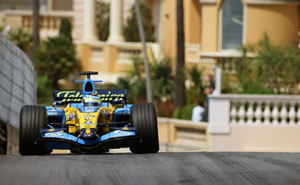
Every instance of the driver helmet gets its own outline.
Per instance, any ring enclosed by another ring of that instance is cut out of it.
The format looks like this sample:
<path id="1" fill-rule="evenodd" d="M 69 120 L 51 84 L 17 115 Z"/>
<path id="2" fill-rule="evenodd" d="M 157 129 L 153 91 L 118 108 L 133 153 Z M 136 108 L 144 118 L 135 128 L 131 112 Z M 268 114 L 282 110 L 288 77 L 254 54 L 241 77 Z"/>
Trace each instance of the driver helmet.
<path id="1" fill-rule="evenodd" d="M 97 107 L 101 105 L 101 101 L 102 102 L 100 97 L 95 95 L 86 95 L 85 97 L 84 95 L 83 104 L 85 107 Z"/>

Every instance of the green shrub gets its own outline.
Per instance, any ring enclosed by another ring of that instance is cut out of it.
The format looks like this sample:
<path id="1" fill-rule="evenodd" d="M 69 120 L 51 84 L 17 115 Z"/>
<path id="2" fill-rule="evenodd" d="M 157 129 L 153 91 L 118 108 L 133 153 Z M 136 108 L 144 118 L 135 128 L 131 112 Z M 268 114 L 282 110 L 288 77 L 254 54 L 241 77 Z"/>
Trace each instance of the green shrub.
<path id="1" fill-rule="evenodd" d="M 254 46 L 244 46 L 242 49 L 243 57 L 239 60 L 235 61 L 236 65 L 236 75 L 223 75 L 223 92 L 228 93 L 260 94 L 299 94 L 300 75 L 299 71 L 300 67 L 300 58 L 299 51 L 295 45 L 287 46 L 279 46 L 272 44 L 268 36 L 265 35 L 264 39 Z M 247 53 L 252 52 L 258 53 L 256 57 L 252 58 L 247 57 Z"/>
<path id="2" fill-rule="evenodd" d="M 192 81 L 191 82 L 191 86 L 186 90 L 187 99 L 187 103 L 190 104 L 197 103 L 201 101 L 204 102 L 205 100 L 204 86 L 203 77 L 203 72 L 202 70 L 198 70 L 196 64 L 191 70 L 187 70 L 188 76 L 187 74 L 188 80 Z"/>
<path id="3" fill-rule="evenodd" d="M 164 59 L 158 60 L 156 58 L 151 66 L 151 79 L 152 85 L 153 99 L 158 102 L 163 102 L 172 101 L 173 99 L 174 83 L 172 77 L 172 73 L 171 60 L 169 59 Z"/>
<path id="4" fill-rule="evenodd" d="M 96 17 L 97 27 L 98 28 L 97 31 L 99 40 L 104 41 L 106 41 L 107 40 L 109 35 L 110 17 L 110 4 L 105 2 L 101 0 L 101 1 L 97 3 L 97 13 Z"/>
<path id="5" fill-rule="evenodd" d="M 42 42 L 40 46 L 37 51 L 35 58 L 38 75 L 46 76 L 52 80 L 52 86 L 55 90 L 59 88 L 58 84 L 58 80 L 65 78 L 79 69 L 79 63 L 76 58 L 75 48 L 72 42 L 67 38 L 63 36 L 57 36 L 59 37 L 49 38 Z"/>
<path id="6" fill-rule="evenodd" d="M 70 20 L 66 18 L 63 18 L 61 21 L 59 31 L 59 35 L 62 36 L 63 36 L 70 39 L 71 41 L 72 39 L 72 26 Z"/>
<path id="7" fill-rule="evenodd" d="M 55 37 L 49 38 L 41 43 L 35 54 L 35 63 L 37 72 L 39 76 L 47 76 L 48 79 L 51 79 L 51 85 L 53 89 L 59 89 L 58 80 L 66 78 L 71 74 L 79 70 L 80 66 L 78 61 L 76 55 L 75 47 L 70 36 L 71 32 L 70 26 L 67 19 L 65 19 L 60 26 L 60 35 Z"/>
<path id="8" fill-rule="evenodd" d="M 43 105 L 51 105 L 52 103 L 52 92 L 53 90 L 51 86 L 51 81 L 46 77 L 48 76 L 39 76 L 41 77 L 37 77 L 37 103 Z"/>
<path id="9" fill-rule="evenodd" d="M 124 31 L 124 36 L 126 41 L 131 42 L 140 42 L 140 40 L 138 28 L 138 21 L 137 23 L 136 15 L 135 6 L 133 5 L 130 10 L 131 14 L 127 19 L 126 26 L 125 24 Z M 144 3 L 140 3 L 140 8 L 143 20 L 142 19 L 145 36 L 145 40 L 148 42 L 155 42 L 155 38 L 154 34 L 155 28 L 153 24 L 152 23 L 152 13 L 148 6 Z"/>
<path id="10" fill-rule="evenodd" d="M 178 107 L 174 112 L 172 117 L 174 118 L 187 120 L 191 120 L 192 116 L 192 114 L 193 108 L 197 105 L 195 104 L 188 104 L 182 107 Z"/>
<path id="11" fill-rule="evenodd" d="M 172 72 L 171 61 L 168 59 L 155 59 L 150 66 L 150 74 L 152 87 L 153 99 L 156 103 L 167 102 L 172 101 L 173 97 L 173 87 Z M 137 102 L 145 102 L 146 98 L 146 89 L 144 67 L 144 62 L 142 57 L 135 56 L 131 58 L 132 64 L 132 69 L 125 71 L 125 76 L 118 79 L 117 84 L 110 84 L 109 88 L 110 87 L 117 88 L 121 88 L 128 89 L 128 101 L 133 103 Z"/>
<path id="12" fill-rule="evenodd" d="M 32 34 L 30 32 L 23 30 L 25 29 L 20 28 L 19 29 L 13 30 L 10 31 L 7 36 L 10 41 L 11 41 L 18 47 L 22 50 L 28 55 L 30 55 L 32 47 Z"/>

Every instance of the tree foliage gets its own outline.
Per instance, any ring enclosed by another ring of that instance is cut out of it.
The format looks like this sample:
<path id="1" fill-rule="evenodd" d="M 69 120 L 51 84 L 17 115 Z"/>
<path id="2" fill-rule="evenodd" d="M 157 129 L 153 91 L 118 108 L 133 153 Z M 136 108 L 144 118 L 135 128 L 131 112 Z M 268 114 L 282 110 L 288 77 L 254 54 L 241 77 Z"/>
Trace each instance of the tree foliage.
<path id="1" fill-rule="evenodd" d="M 10 31 L 7 36 L 9 40 L 11 40 L 15 45 L 21 49 L 28 55 L 30 54 L 32 46 L 32 35 L 31 33 L 24 30 L 20 28 L 19 29 L 13 30 Z"/>
<path id="2" fill-rule="evenodd" d="M 297 86 L 300 82 L 300 72 L 299 74 L 300 66 L 300 59 L 299 50 L 294 46 L 276 46 L 271 43 L 269 37 L 265 35 L 265 39 L 259 43 L 259 49 L 256 67 L 255 72 L 257 75 L 257 79 L 267 86 L 266 87 L 272 91 L 277 94 L 281 94 L 285 93 L 290 94 L 295 94 L 299 92 Z"/>
<path id="3" fill-rule="evenodd" d="M 201 69 L 197 69 L 199 68 L 195 65 L 190 69 L 186 69 L 186 75 L 187 81 L 190 85 L 186 87 L 186 100 L 187 104 L 183 106 L 179 107 L 177 107 L 172 116 L 174 118 L 181 119 L 190 120 L 192 116 L 192 112 L 194 107 L 201 102 L 203 103 L 205 102 L 205 98 L 206 96 L 204 92 L 205 88 L 203 76 L 203 70 Z"/>
<path id="4" fill-rule="evenodd" d="M 52 92 L 53 90 L 51 86 L 52 85 L 50 81 L 47 77 L 48 76 L 40 76 L 38 77 L 37 78 L 37 100 L 38 104 L 50 105 L 52 102 Z"/>
<path id="5" fill-rule="evenodd" d="M 171 60 L 163 58 L 161 59 L 154 59 L 150 65 L 150 72 L 152 87 L 153 98 L 157 108 L 157 112 L 159 116 L 172 117 L 172 115 L 177 118 L 184 119 L 191 119 L 192 108 L 200 101 L 204 101 L 205 96 L 204 93 L 203 75 L 201 70 L 199 70 L 196 66 L 189 70 L 188 71 L 187 79 L 191 82 L 191 86 L 187 90 L 187 99 L 188 105 L 176 108 L 173 103 L 174 97 L 174 86 L 178 85 L 174 82 L 174 76 L 171 64 Z M 119 89 L 128 89 L 128 102 L 133 103 L 146 102 L 146 87 L 145 82 L 144 65 L 142 57 L 132 57 L 132 68 L 126 72 L 125 76 L 118 79 L 116 84 L 110 84 L 108 88 Z"/>
<path id="6" fill-rule="evenodd" d="M 154 102 L 165 102 L 173 99 L 173 85 L 172 74 L 171 61 L 168 59 L 155 59 L 150 66 L 150 72 Z M 146 100 L 146 91 L 145 78 L 143 58 L 137 56 L 132 58 L 132 68 L 126 72 L 125 77 L 119 78 L 116 84 L 113 84 L 109 87 L 114 88 L 123 88 L 128 89 L 128 100 L 132 103 Z"/>
<path id="7" fill-rule="evenodd" d="M 174 86 L 172 78 L 172 72 L 171 61 L 172 60 L 168 59 L 157 60 L 157 58 L 151 66 L 152 85 L 153 97 L 155 101 L 160 102 L 165 102 L 173 100 L 173 92 Z"/>
<path id="8" fill-rule="evenodd" d="M 63 18 L 61 21 L 60 27 L 59 30 L 59 34 L 60 36 L 64 36 L 69 39 L 72 40 L 72 26 L 70 20 L 66 18 Z"/>
<path id="9" fill-rule="evenodd" d="M 36 61 L 36 68 L 39 76 L 47 76 L 48 79 L 51 80 L 53 89 L 59 89 L 58 80 L 63 79 L 67 77 L 76 70 L 80 69 L 78 61 L 76 57 L 75 47 L 71 39 L 68 35 L 71 35 L 71 29 L 69 33 L 64 32 L 68 29 L 59 28 L 65 31 L 59 33 L 62 33 L 56 37 L 50 38 L 42 42 L 36 53 L 35 57 Z"/>
<path id="10" fill-rule="evenodd" d="M 225 85 L 229 93 L 263 94 L 298 94 L 299 90 L 298 86 L 300 82 L 300 58 L 299 51 L 295 45 L 287 46 L 279 46 L 272 44 L 268 36 L 265 35 L 264 39 L 254 46 L 244 46 L 242 52 L 243 50 L 243 56 L 241 60 L 236 62 L 237 70 L 236 77 L 237 81 L 235 83 L 242 88 L 239 89 L 235 88 L 228 88 L 229 86 L 233 87 L 235 85 Z M 251 58 L 247 57 L 247 53 L 254 51 L 257 53 L 257 57 Z M 227 76 L 226 79 L 231 78 Z"/>
<path id="11" fill-rule="evenodd" d="M 135 6 L 133 5 L 130 10 L 131 14 L 127 19 L 126 26 L 125 24 L 124 31 L 124 36 L 126 41 L 131 42 L 140 42 L 140 40 L 138 28 L 138 21 L 137 23 L 136 15 Z M 155 38 L 154 31 L 155 33 L 155 28 L 152 22 L 152 13 L 148 6 L 144 3 L 140 3 L 140 7 L 142 16 L 143 26 L 145 34 L 145 38 L 146 42 L 155 42 Z"/>
<path id="12" fill-rule="evenodd" d="M 132 68 L 124 72 L 127 74 L 123 77 L 118 78 L 117 82 L 115 84 L 111 84 L 110 83 L 109 88 L 114 89 L 127 89 L 127 94 L 128 94 L 127 98 L 129 103 L 134 103 L 138 101 L 140 98 L 140 100 L 144 100 L 145 98 L 146 90 L 144 74 L 143 61 L 143 59 L 139 57 L 135 56 L 136 57 L 132 57 L 131 62 L 132 60 Z"/>
<path id="13" fill-rule="evenodd" d="M 191 68 L 193 69 L 188 70 L 188 79 L 191 83 L 190 87 L 187 90 L 187 103 L 190 104 L 194 104 L 205 101 L 204 84 L 203 76 L 203 72 L 202 70 L 198 70 L 196 65 Z"/>
<path id="14" fill-rule="evenodd" d="M 99 40 L 104 41 L 106 41 L 108 38 L 109 34 L 110 16 L 110 4 L 105 2 L 101 0 L 97 4 L 97 13 L 96 17 L 97 27 L 98 28 L 97 31 Z"/>
<path id="15" fill-rule="evenodd" d="M 175 110 L 172 116 L 174 118 L 188 120 L 190 120 L 192 116 L 192 114 L 193 108 L 197 105 L 195 104 L 186 104 L 185 106 L 179 107 Z"/>

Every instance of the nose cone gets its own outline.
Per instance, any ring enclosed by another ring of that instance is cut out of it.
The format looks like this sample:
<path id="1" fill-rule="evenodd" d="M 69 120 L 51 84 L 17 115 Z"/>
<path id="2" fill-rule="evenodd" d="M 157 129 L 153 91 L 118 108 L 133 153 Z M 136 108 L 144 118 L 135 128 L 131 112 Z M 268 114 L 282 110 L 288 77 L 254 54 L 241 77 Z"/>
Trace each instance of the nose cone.
<path id="1" fill-rule="evenodd" d="M 83 138 L 90 139 L 88 138 L 93 138 L 97 137 L 96 133 L 96 129 L 92 128 L 85 128 L 81 129 L 81 132 L 80 137 Z"/>

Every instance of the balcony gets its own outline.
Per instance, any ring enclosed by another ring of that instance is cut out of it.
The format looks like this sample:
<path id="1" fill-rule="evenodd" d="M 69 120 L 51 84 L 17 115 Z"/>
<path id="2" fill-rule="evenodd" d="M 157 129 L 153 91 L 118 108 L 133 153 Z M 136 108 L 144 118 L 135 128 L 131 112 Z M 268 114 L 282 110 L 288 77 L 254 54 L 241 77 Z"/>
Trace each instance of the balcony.
<path id="1" fill-rule="evenodd" d="M 56 36 L 58 33 L 59 28 L 61 20 L 61 19 L 66 18 L 70 20 L 72 25 L 73 25 L 73 12 L 67 11 L 51 11 L 47 12 L 41 12 L 40 15 L 40 35 L 42 39 L 44 39 L 48 37 Z M 4 19 L 5 25 L 9 25 L 13 28 L 22 28 L 29 31 L 32 31 L 33 27 L 33 25 L 32 12 L 28 10 L 7 10 L 5 11 L 4 12 Z"/>

